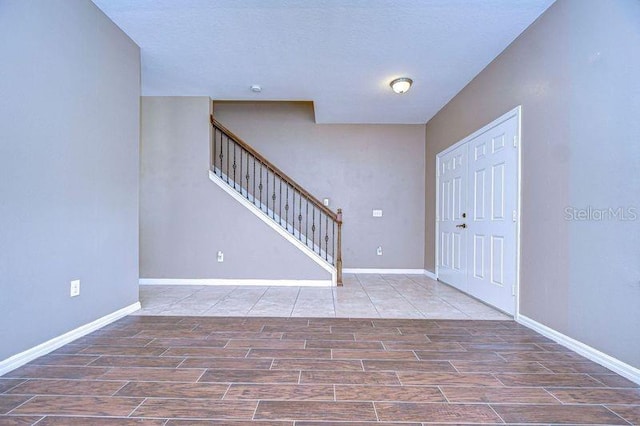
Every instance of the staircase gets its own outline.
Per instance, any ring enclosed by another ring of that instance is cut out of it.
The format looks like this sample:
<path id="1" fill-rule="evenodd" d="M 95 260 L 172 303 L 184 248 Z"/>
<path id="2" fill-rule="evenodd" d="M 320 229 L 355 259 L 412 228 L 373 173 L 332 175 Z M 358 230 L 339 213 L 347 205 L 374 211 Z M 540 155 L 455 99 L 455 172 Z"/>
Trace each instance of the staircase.
<path id="1" fill-rule="evenodd" d="M 342 286 L 342 259 L 341 252 L 342 210 L 333 211 L 324 205 L 306 190 L 249 145 L 231 132 L 211 116 L 211 148 L 210 175 L 211 179 L 233 195 L 240 195 L 245 204 L 258 214 L 276 224 L 279 230 L 308 255 L 331 271 L 335 285 Z"/>

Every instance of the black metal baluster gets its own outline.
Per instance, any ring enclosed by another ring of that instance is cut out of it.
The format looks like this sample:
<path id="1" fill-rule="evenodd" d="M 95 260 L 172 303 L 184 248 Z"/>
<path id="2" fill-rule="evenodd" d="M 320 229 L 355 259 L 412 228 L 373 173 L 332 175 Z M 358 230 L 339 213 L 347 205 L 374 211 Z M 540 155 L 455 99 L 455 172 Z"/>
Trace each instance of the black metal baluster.
<path id="1" fill-rule="evenodd" d="M 279 220 L 281 226 L 282 224 L 282 178 L 280 178 L 279 183 Z"/>
<path id="2" fill-rule="evenodd" d="M 236 157 L 236 144 L 234 141 L 233 146 L 233 151 L 234 155 L 232 167 L 233 169 L 233 179 L 234 189 L 238 190 L 237 189 L 236 170 L 237 166 Z"/>
<path id="3" fill-rule="evenodd" d="M 315 223 L 315 207 L 313 204 L 312 207 L 312 250 L 316 251 L 315 250 L 315 232 L 316 228 Z"/>
<path id="4" fill-rule="evenodd" d="M 219 173 L 220 177 L 222 177 L 222 171 L 224 155 L 223 154 L 223 145 L 222 132 L 220 132 L 220 152 L 219 156 L 220 160 L 220 164 Z"/>
<path id="5" fill-rule="evenodd" d="M 242 177 L 243 179 L 242 166 L 243 163 L 242 158 L 243 149 L 241 146 L 240 148 L 240 165 L 239 180 L 240 192 L 242 195 Z"/>
<path id="6" fill-rule="evenodd" d="M 319 221 L 319 228 L 318 226 L 319 231 L 318 238 L 319 236 L 318 253 L 321 257 L 322 243 L 322 212 L 320 209 L 318 217 Z"/>
<path id="7" fill-rule="evenodd" d="M 329 239 L 328 230 L 328 215 L 325 215 L 325 260 L 329 261 L 328 260 L 328 243 Z"/>
<path id="8" fill-rule="evenodd" d="M 250 157 L 251 157 L 249 152 L 247 152 L 247 156 L 246 175 L 246 196 L 248 200 L 250 200 L 249 189 L 250 169 Z"/>
<path id="9" fill-rule="evenodd" d="M 258 206 L 262 211 L 262 189 L 263 191 L 262 177 L 263 173 L 262 172 L 262 162 L 260 162 L 260 179 L 258 189 L 259 187 L 259 202 Z"/>
<path id="10" fill-rule="evenodd" d="M 276 178 L 277 176 L 274 171 L 273 181 L 273 185 L 272 204 L 272 219 L 276 220 L 275 219 L 275 215 L 276 211 L 275 211 L 276 191 Z"/>
<path id="11" fill-rule="evenodd" d="M 286 184 L 285 189 L 286 187 L 286 193 L 285 212 L 285 225 L 288 230 L 288 222 L 289 202 L 289 184 Z"/>
<path id="12" fill-rule="evenodd" d="M 308 218 L 309 206 L 309 202 L 305 195 L 306 212 L 305 223 L 305 242 L 308 246 Z"/>
<path id="13" fill-rule="evenodd" d="M 299 240 L 302 241 L 302 222 L 301 224 L 302 218 L 302 195 L 303 194 L 299 193 L 299 213 L 298 217 L 299 225 Z"/>
<path id="14" fill-rule="evenodd" d="M 269 166 L 265 164 L 264 167 L 265 171 L 267 174 L 267 210 L 266 212 L 268 217 L 269 215 Z M 262 207 L 263 206 L 259 207 L 262 208 Z"/>
<path id="15" fill-rule="evenodd" d="M 229 139 L 230 138 L 226 137 L 227 145 L 227 166 L 226 173 L 227 183 L 229 183 L 229 157 L 230 159 L 229 152 Z"/>
<path id="16" fill-rule="evenodd" d="M 213 145 L 211 155 L 212 165 L 214 173 L 215 173 L 216 165 L 216 161 L 217 149 L 216 151 L 217 143 L 216 137 L 217 135 L 217 130 L 214 126 L 213 132 L 214 130 L 213 137 Z"/>
<path id="17" fill-rule="evenodd" d="M 256 161 L 256 157 L 253 157 L 253 189 L 252 193 L 253 197 L 253 202 L 255 206 L 255 200 L 256 200 L 255 196 L 256 190 L 255 192 L 256 173 L 256 164 L 255 166 Z"/>

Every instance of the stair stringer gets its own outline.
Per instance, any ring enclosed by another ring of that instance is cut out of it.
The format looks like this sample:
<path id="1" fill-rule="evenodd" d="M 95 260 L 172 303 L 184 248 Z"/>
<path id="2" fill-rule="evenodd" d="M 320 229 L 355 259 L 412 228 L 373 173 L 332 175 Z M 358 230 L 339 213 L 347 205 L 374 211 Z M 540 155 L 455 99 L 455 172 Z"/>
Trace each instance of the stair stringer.
<path id="1" fill-rule="evenodd" d="M 308 257 L 325 270 L 331 274 L 331 282 L 335 287 L 337 284 L 337 277 L 336 268 L 328 262 L 322 258 L 309 247 L 293 235 L 275 220 L 269 216 L 261 209 L 246 198 L 235 189 L 232 184 L 228 183 L 223 179 L 211 170 L 209 170 L 209 179 L 246 208 L 272 229 L 292 244 Z"/>

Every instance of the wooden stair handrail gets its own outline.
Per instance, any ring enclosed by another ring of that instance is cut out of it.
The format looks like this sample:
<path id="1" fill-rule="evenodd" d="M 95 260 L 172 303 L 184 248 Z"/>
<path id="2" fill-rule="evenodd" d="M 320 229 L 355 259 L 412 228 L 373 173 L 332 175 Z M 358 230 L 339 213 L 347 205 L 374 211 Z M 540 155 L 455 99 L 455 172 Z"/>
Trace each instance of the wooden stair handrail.
<path id="1" fill-rule="evenodd" d="M 307 191 L 299 184 L 274 165 L 261 154 L 228 129 L 213 117 L 213 115 L 210 115 L 211 124 L 224 133 L 237 144 L 255 157 L 283 180 L 287 182 L 320 210 L 337 223 L 342 223 L 342 217 L 327 207 L 320 201 Z"/>

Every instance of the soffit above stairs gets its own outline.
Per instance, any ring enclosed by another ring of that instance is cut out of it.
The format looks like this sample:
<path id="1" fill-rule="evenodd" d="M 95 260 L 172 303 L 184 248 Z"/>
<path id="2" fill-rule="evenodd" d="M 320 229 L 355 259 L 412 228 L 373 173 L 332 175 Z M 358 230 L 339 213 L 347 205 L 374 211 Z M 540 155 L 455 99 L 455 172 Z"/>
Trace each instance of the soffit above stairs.
<path id="1" fill-rule="evenodd" d="M 552 0 L 194 0 L 92 0 L 142 48 L 142 93 L 148 96 L 208 96 L 217 100 L 313 100 L 317 123 L 425 123 L 502 51 L 551 4 Z M 414 79 L 414 87 L 404 95 L 395 95 L 387 84 L 400 75 Z M 264 89 L 258 95 L 250 90 L 251 84 L 259 84 Z"/>

